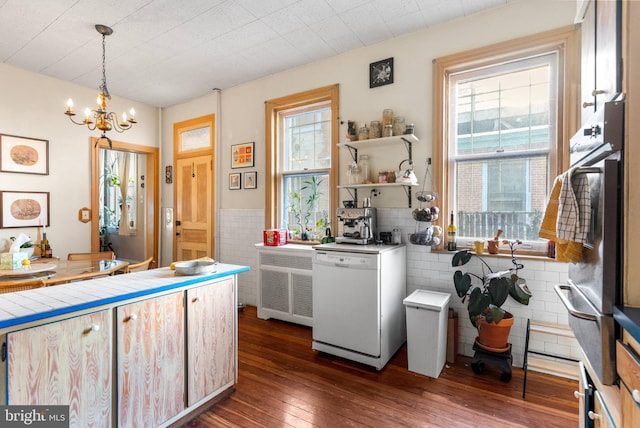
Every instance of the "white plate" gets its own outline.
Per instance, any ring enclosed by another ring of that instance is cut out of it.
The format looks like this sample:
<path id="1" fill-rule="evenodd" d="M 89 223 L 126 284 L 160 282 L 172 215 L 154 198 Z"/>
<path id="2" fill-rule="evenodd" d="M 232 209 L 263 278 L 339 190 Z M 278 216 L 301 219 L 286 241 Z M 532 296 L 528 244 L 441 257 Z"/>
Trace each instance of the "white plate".
<path id="1" fill-rule="evenodd" d="M 56 264 L 42 263 L 44 264 L 37 263 L 25 268 L 18 269 L 12 270 L 0 270 L 0 276 L 25 276 L 32 275 L 36 273 L 48 271 L 55 269 L 57 266 Z"/>

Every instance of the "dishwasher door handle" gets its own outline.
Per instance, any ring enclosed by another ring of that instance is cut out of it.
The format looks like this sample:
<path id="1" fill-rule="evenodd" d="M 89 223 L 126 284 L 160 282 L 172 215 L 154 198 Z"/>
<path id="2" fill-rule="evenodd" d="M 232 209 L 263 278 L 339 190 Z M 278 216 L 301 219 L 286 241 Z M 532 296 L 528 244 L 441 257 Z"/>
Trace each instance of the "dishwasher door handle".
<path id="1" fill-rule="evenodd" d="M 334 266 L 336 267 L 345 268 L 349 268 L 350 266 L 351 265 L 339 263 L 335 263 Z"/>

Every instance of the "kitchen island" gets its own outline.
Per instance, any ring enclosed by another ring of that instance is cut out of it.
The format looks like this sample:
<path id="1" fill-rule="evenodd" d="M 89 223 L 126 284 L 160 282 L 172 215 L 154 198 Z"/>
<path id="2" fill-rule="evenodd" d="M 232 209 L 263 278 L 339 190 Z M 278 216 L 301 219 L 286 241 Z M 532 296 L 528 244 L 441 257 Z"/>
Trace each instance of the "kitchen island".
<path id="1" fill-rule="evenodd" d="M 199 407 L 210 403 L 235 386 L 237 378 L 237 274 L 249 270 L 244 266 L 218 264 L 215 273 L 193 276 L 178 276 L 170 269 L 164 268 L 7 294 L 0 300 L 0 333 L 2 337 L 2 361 L 0 403 L 11 405 L 69 405 L 70 427 L 98 426 L 109 427 L 143 426 L 147 427 L 166 426 L 186 418 Z"/>

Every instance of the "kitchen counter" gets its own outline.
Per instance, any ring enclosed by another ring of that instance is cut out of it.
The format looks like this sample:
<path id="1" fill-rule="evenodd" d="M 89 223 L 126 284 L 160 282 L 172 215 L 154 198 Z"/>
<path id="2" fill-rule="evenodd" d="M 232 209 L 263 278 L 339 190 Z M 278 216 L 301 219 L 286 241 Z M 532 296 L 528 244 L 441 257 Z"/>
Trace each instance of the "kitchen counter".
<path id="1" fill-rule="evenodd" d="M 305 251 L 309 251 L 313 250 L 314 245 L 300 244 L 293 244 L 291 243 L 279 246 L 267 246 L 262 243 L 258 243 L 254 246 L 260 250 L 264 250 L 283 251 L 290 250 Z"/>
<path id="2" fill-rule="evenodd" d="M 229 393 L 237 381 L 237 274 L 250 270 L 245 266 L 218 264 L 214 273 L 181 277 L 168 267 L 5 294 L 0 301 L 0 330 L 3 356 L 0 367 L 0 402 L 9 405 L 68 406 L 68 426 L 166 427 L 174 425 Z"/>
<path id="3" fill-rule="evenodd" d="M 185 276 L 180 276 L 168 268 L 163 268 L 128 274 L 111 276 L 97 279 L 70 283 L 24 291 L 4 294 L 0 300 L 0 330 L 14 326 L 70 313 L 94 308 L 132 299 L 186 287 L 206 281 L 248 271 L 249 267 L 219 263 L 216 272 L 207 275 Z"/>
<path id="4" fill-rule="evenodd" d="M 623 306 L 616 306 L 614 309 L 614 320 L 626 330 L 636 341 L 640 342 L 640 308 L 635 308 Z"/>
<path id="5" fill-rule="evenodd" d="M 369 244 L 369 245 L 348 244 L 340 243 L 329 243 L 327 244 L 316 245 L 312 247 L 317 250 L 340 251 L 344 252 L 372 254 L 379 254 L 405 246 L 404 244 L 388 245 Z"/>

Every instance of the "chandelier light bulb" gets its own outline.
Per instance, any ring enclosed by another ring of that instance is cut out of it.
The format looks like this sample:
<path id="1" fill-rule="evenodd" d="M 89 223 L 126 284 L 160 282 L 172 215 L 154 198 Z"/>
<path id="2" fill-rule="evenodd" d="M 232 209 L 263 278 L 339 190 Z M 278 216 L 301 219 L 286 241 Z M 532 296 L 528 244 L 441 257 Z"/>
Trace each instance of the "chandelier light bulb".
<path id="1" fill-rule="evenodd" d="M 131 119 L 134 119 L 135 115 L 135 109 L 133 108 L 131 108 L 129 113 L 131 117 Z"/>
<path id="2" fill-rule="evenodd" d="M 84 111 L 86 118 L 86 119 L 90 119 L 91 113 L 91 111 L 87 106 Z"/>
<path id="3" fill-rule="evenodd" d="M 73 100 L 70 98 L 69 98 L 66 103 L 68 111 L 73 111 Z"/>

